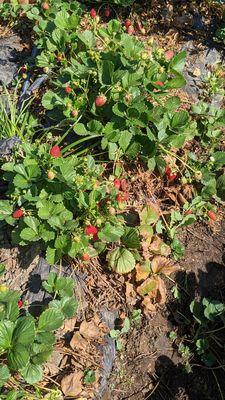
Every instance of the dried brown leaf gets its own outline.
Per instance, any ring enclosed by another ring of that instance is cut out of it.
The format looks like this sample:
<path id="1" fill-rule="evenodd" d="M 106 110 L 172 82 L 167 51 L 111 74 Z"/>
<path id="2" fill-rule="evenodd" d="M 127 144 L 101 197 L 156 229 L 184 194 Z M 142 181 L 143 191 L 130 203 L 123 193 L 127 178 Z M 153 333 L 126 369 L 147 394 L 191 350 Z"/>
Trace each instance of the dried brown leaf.
<path id="1" fill-rule="evenodd" d="M 101 333 L 99 328 L 95 323 L 94 321 L 86 322 L 88 321 L 83 321 L 80 326 L 80 334 L 85 338 L 91 340 L 97 339 L 99 338 Z"/>
<path id="2" fill-rule="evenodd" d="M 151 268 L 153 273 L 156 274 L 163 274 L 167 276 L 176 271 L 177 267 L 173 264 L 172 264 L 171 260 L 167 259 L 166 257 L 160 256 L 155 256 L 151 263 Z"/>
<path id="3" fill-rule="evenodd" d="M 61 382 L 61 388 L 65 396 L 72 397 L 74 397 L 73 398 L 77 396 L 82 392 L 83 386 L 82 382 L 83 378 L 84 375 L 82 371 L 78 371 L 64 377 Z"/>
<path id="4" fill-rule="evenodd" d="M 73 336 L 70 342 L 70 345 L 73 350 L 80 350 L 85 351 L 89 345 L 87 340 L 78 332 L 76 332 Z"/>
<path id="5" fill-rule="evenodd" d="M 131 282 L 126 282 L 126 300 L 128 305 L 132 305 L 132 306 L 136 304 L 137 300 L 137 296 L 135 291 L 134 288 L 133 284 L 129 283 Z"/>
<path id="6" fill-rule="evenodd" d="M 141 264 L 136 264 L 136 280 L 139 281 L 147 279 L 151 270 L 150 263 L 151 262 L 147 261 Z"/>

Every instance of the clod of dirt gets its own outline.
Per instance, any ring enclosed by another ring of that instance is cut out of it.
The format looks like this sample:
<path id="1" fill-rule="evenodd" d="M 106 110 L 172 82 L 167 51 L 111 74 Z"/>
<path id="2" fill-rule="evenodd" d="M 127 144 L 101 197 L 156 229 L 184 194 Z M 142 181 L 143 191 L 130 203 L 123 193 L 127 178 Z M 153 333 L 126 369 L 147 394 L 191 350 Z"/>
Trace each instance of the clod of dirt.
<path id="1" fill-rule="evenodd" d="M 0 83 L 5 86 L 9 85 L 12 81 L 17 70 L 19 61 L 20 55 L 24 47 L 21 45 L 19 36 L 12 34 L 12 35 L 5 37 L 0 38 Z"/>

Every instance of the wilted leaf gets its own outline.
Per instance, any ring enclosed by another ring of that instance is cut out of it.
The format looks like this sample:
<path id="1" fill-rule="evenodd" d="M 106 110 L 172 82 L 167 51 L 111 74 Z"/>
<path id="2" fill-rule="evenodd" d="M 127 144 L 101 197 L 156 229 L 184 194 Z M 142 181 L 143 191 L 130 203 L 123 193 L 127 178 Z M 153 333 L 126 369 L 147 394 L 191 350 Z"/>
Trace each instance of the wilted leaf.
<path id="1" fill-rule="evenodd" d="M 157 277 L 158 284 L 157 287 L 157 291 L 155 299 L 156 303 L 162 305 L 166 303 L 166 294 L 167 292 L 165 284 L 163 280 L 159 277 Z"/>
<path id="2" fill-rule="evenodd" d="M 153 241 L 150 245 L 149 247 L 149 251 L 154 254 L 158 254 L 164 256 L 169 256 L 167 255 L 171 254 L 171 250 L 169 246 L 165 244 L 161 238 L 157 236 L 156 235 Z"/>
<path id="3" fill-rule="evenodd" d="M 172 273 L 177 269 L 175 265 L 172 264 L 171 260 L 170 260 L 165 257 L 159 256 L 155 256 L 151 263 L 151 268 L 153 273 L 156 274 L 163 274 L 167 276 L 168 276 Z"/>
<path id="4" fill-rule="evenodd" d="M 126 300 L 128 304 L 133 306 L 134 305 L 135 305 L 137 301 L 137 297 L 136 293 L 134 289 L 134 285 L 128 282 L 126 282 Z"/>
<path id="5" fill-rule="evenodd" d="M 140 233 L 148 244 L 150 244 L 153 236 L 153 230 L 152 226 L 146 225 L 142 225 L 139 227 L 139 231 Z"/>
<path id="6" fill-rule="evenodd" d="M 156 204 L 150 203 L 152 204 L 149 204 L 141 211 L 139 215 L 140 217 L 141 225 L 149 225 L 154 224 L 158 221 L 159 217 L 159 210 Z"/>
<path id="7" fill-rule="evenodd" d="M 148 278 L 147 280 L 140 285 L 137 289 L 138 294 L 141 294 L 139 295 L 144 296 L 156 290 L 157 288 L 157 279 L 153 278 Z"/>
<path id="8" fill-rule="evenodd" d="M 149 296 L 145 296 L 142 302 L 142 306 L 144 307 L 145 314 L 150 314 L 148 313 L 154 312 L 156 311 L 156 307 L 152 302 L 151 298 Z"/>
<path id="9" fill-rule="evenodd" d="M 70 345 L 73 350 L 78 349 L 76 350 L 81 350 L 83 351 L 87 349 L 88 343 L 86 339 L 78 332 L 76 332 L 73 336 L 70 342 Z"/>
<path id="10" fill-rule="evenodd" d="M 139 281 L 147 279 L 151 270 L 150 263 L 151 262 L 147 261 L 141 264 L 137 264 L 135 268 L 136 268 L 136 280 Z"/>
<path id="11" fill-rule="evenodd" d="M 64 377 L 61 382 L 61 388 L 65 396 L 72 397 L 74 397 L 73 398 L 77 396 L 82 392 L 83 388 L 82 382 L 84 374 L 80 371 L 78 371 Z"/>

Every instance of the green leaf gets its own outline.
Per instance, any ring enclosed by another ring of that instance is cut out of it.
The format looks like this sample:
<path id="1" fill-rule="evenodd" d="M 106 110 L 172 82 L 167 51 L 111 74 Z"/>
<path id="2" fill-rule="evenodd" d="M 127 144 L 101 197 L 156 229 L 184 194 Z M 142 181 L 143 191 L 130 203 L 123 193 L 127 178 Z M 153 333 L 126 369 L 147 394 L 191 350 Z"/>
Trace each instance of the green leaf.
<path id="1" fill-rule="evenodd" d="M 42 313 L 39 319 L 38 324 L 38 330 L 41 331 L 47 331 L 45 332 L 53 331 L 59 328 L 63 323 L 64 319 L 63 314 L 59 311 L 52 309 L 48 309 Z"/>
<path id="2" fill-rule="evenodd" d="M 59 310 L 62 312 L 65 318 L 71 318 L 74 316 L 77 309 L 78 304 L 76 300 L 74 298 L 68 297 L 64 297 L 60 300 L 54 300 L 50 302 L 49 307 L 52 308 Z"/>
<path id="3" fill-rule="evenodd" d="M 34 231 L 30 228 L 23 228 L 25 229 L 21 230 L 20 235 L 21 238 L 26 241 L 35 241 L 39 238 L 38 237 L 35 231 Z"/>
<path id="4" fill-rule="evenodd" d="M 20 370 L 20 372 L 23 377 L 28 384 L 32 385 L 42 380 L 43 372 L 42 366 L 38 365 L 34 365 L 31 363 L 30 362 L 27 366 Z"/>
<path id="5" fill-rule="evenodd" d="M 56 253 L 56 249 L 52 248 L 49 246 L 48 245 L 46 252 L 46 260 L 50 265 L 54 265 L 57 261 Z"/>
<path id="6" fill-rule="evenodd" d="M 129 250 L 122 248 L 117 248 L 112 251 L 112 252 L 108 254 L 108 259 L 110 267 L 115 271 L 120 274 L 125 274 L 131 272 L 135 267 L 135 263 L 136 265 L 135 259 L 133 255 Z"/>
<path id="7" fill-rule="evenodd" d="M 69 15 L 66 11 L 62 10 L 63 11 L 57 12 L 56 17 L 54 20 L 55 25 L 59 28 L 61 29 L 65 29 L 68 28 L 68 21 L 70 16 Z"/>
<path id="8" fill-rule="evenodd" d="M 12 339 L 13 343 L 20 343 L 24 345 L 30 345 L 34 341 L 35 335 L 35 323 L 33 317 L 29 316 L 23 316 L 25 317 L 21 317 L 17 320 L 13 334 L 13 338 Z"/>
<path id="9" fill-rule="evenodd" d="M 27 179 L 21 175 L 17 174 L 16 174 L 13 180 L 13 184 L 17 187 L 21 189 L 24 189 L 29 187 L 29 185 Z"/>
<path id="10" fill-rule="evenodd" d="M 0 203 L 0 221 L 5 219 L 5 218 L 13 213 L 13 208 L 9 201 L 5 200 L 1 200 Z"/>
<path id="11" fill-rule="evenodd" d="M 140 217 L 141 225 L 149 225 L 154 224 L 158 221 L 159 217 L 158 207 L 153 204 L 150 205 L 147 205 L 140 213 Z"/>
<path id="12" fill-rule="evenodd" d="M 174 96 L 170 98 L 165 102 L 164 107 L 169 111 L 173 111 L 175 110 L 180 106 L 181 102 L 179 97 L 178 96 Z"/>
<path id="13" fill-rule="evenodd" d="M 170 61 L 169 66 L 170 69 L 179 73 L 181 73 L 185 65 L 186 57 L 186 51 L 183 51 L 174 56 L 172 60 Z"/>
<path id="14" fill-rule="evenodd" d="M 177 89 L 182 87 L 185 86 L 186 82 L 185 78 L 180 74 L 177 75 L 177 76 L 169 80 L 167 84 L 166 83 L 166 88 Z"/>
<path id="15" fill-rule="evenodd" d="M 115 160 L 116 158 L 118 148 L 116 143 L 110 143 L 108 144 L 109 152 L 109 159 L 111 160 Z"/>
<path id="16" fill-rule="evenodd" d="M 125 229 L 125 233 L 122 237 L 121 239 L 123 244 L 127 247 L 131 249 L 139 249 L 140 247 L 140 240 L 139 233 L 137 229 L 132 227 L 126 227 Z"/>
<path id="17" fill-rule="evenodd" d="M 13 332 L 14 327 L 14 323 L 10 321 L 0 321 L 0 351 L 9 349 L 11 345 Z"/>
<path id="18" fill-rule="evenodd" d="M 54 106 L 55 107 L 57 99 L 57 97 L 55 93 L 52 91 L 50 90 L 46 92 L 42 98 L 42 105 L 45 109 L 49 110 L 53 110 Z"/>
<path id="19" fill-rule="evenodd" d="M 55 334 L 51 332 L 37 332 L 35 340 L 36 340 L 36 342 L 45 344 L 46 345 L 53 345 L 55 343 L 56 339 Z"/>
<path id="20" fill-rule="evenodd" d="M 90 131 L 88 131 L 83 123 L 77 123 L 76 125 L 75 123 L 73 130 L 74 128 L 74 131 L 77 135 L 84 136 L 90 135 Z"/>
<path id="21" fill-rule="evenodd" d="M 98 235 L 101 240 L 105 242 L 114 242 L 119 241 L 119 240 L 124 233 L 124 229 L 120 226 L 114 226 L 107 222 L 104 227 L 105 228 L 102 228 Z"/>
<path id="22" fill-rule="evenodd" d="M 17 371 L 20 369 L 25 367 L 29 361 L 30 355 L 28 348 L 23 345 L 19 343 L 12 347 L 8 353 L 8 359 L 9 367 L 14 370 Z"/>
<path id="23" fill-rule="evenodd" d="M 37 234 L 38 234 L 38 228 L 40 224 L 39 220 L 37 218 L 30 216 L 25 216 L 23 220 L 25 224 L 29 227 Z"/>
<path id="24" fill-rule="evenodd" d="M 99 79 L 100 83 L 104 86 L 104 85 L 108 86 L 111 85 L 112 81 L 112 79 L 114 71 L 114 63 L 111 61 L 107 60 L 103 60 L 102 65 L 102 67 L 99 73 Z"/>
<path id="25" fill-rule="evenodd" d="M 171 127 L 174 129 L 179 129 L 183 127 L 188 123 L 189 119 L 189 115 L 187 111 L 183 110 L 180 111 L 175 113 L 172 119 L 171 123 Z"/>
<path id="26" fill-rule="evenodd" d="M 133 134 L 129 131 L 122 131 L 119 138 L 119 145 L 124 152 L 125 152 L 128 147 L 130 144 Z"/>
<path id="27" fill-rule="evenodd" d="M 1 364 L 0 367 L 0 387 L 5 386 L 3 385 L 7 382 L 11 375 L 10 374 L 9 370 L 7 366 L 3 364 Z"/>
<path id="28" fill-rule="evenodd" d="M 216 182 L 217 195 L 221 198 L 221 200 L 225 201 L 225 174 L 223 174 L 219 176 Z"/>
<path id="29" fill-rule="evenodd" d="M 91 49 L 93 49 L 95 46 L 95 42 L 96 42 L 94 34 L 90 31 L 88 30 L 83 31 L 85 32 L 79 33 L 78 32 L 77 36 L 85 45 L 87 47 Z"/>

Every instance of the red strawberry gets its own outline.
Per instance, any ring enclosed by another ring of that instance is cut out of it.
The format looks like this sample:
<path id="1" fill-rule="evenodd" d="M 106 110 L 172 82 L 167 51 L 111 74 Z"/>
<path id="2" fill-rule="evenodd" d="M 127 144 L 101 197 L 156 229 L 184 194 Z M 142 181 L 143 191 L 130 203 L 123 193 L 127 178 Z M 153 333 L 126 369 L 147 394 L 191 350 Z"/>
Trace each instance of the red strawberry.
<path id="1" fill-rule="evenodd" d="M 49 152 L 51 156 L 55 158 L 59 158 L 61 156 L 60 147 L 57 145 L 56 145 L 52 147 Z"/>
<path id="2" fill-rule="evenodd" d="M 110 15 L 111 13 L 111 11 L 109 7 L 108 6 L 106 9 L 105 7 L 104 14 L 107 19 Z"/>
<path id="3" fill-rule="evenodd" d="M 86 225 L 85 232 L 87 235 L 96 235 L 98 232 L 98 228 L 94 226 L 90 225 L 88 225 L 87 227 Z"/>
<path id="4" fill-rule="evenodd" d="M 127 19 L 126 19 L 124 24 L 127 30 L 131 25 L 132 25 L 132 24 L 131 20 Z"/>
<path id="5" fill-rule="evenodd" d="M 121 183 L 120 179 L 115 179 L 114 182 L 114 187 L 119 190 L 121 185 Z"/>
<path id="6" fill-rule="evenodd" d="M 216 216 L 215 212 L 214 212 L 211 210 L 209 210 L 207 214 L 208 214 L 208 216 L 212 221 L 216 221 L 217 220 L 217 216 Z"/>
<path id="7" fill-rule="evenodd" d="M 156 81 L 155 84 L 156 85 L 160 87 L 163 87 L 164 85 L 164 83 L 160 81 Z"/>
<path id="8" fill-rule="evenodd" d="M 101 95 L 97 96 L 95 100 L 95 104 L 97 107 L 101 107 L 104 106 L 107 101 L 107 99 L 105 95 Z"/>
<path id="9" fill-rule="evenodd" d="M 90 257 L 88 253 L 84 253 L 82 256 L 82 260 L 85 261 L 89 261 L 90 259 Z"/>
<path id="10" fill-rule="evenodd" d="M 69 94 L 72 92 L 72 88 L 68 86 L 65 87 L 65 91 L 68 95 Z"/>
<path id="11" fill-rule="evenodd" d="M 124 201 L 128 201 L 129 199 L 129 194 L 128 193 L 124 193 L 123 196 Z"/>
<path id="12" fill-rule="evenodd" d="M 167 176 L 171 174 L 171 169 L 168 165 L 165 169 L 165 173 Z"/>
<path id="13" fill-rule="evenodd" d="M 130 35 L 132 35 L 135 31 L 133 26 L 129 26 L 127 29 L 127 33 Z"/>
<path id="14" fill-rule="evenodd" d="M 171 50 L 165 52 L 165 57 L 167 61 L 168 59 L 168 61 L 172 59 L 174 55 L 174 52 Z"/>
<path id="15" fill-rule="evenodd" d="M 127 193 L 118 193 L 116 197 L 116 200 L 119 202 L 125 202 L 129 200 L 129 194 Z"/>
<path id="16" fill-rule="evenodd" d="M 91 18 L 96 18 L 97 14 L 96 10 L 93 8 L 90 10 L 90 14 Z"/>
<path id="17" fill-rule="evenodd" d="M 185 215 L 192 215 L 193 213 L 193 212 L 190 208 L 190 210 L 185 211 Z"/>
<path id="18" fill-rule="evenodd" d="M 93 241 L 95 242 L 99 240 L 98 233 L 97 233 L 93 235 Z"/>
<path id="19" fill-rule="evenodd" d="M 23 305 L 23 301 L 21 300 L 19 300 L 18 303 L 18 308 L 20 309 Z"/>
<path id="20" fill-rule="evenodd" d="M 15 219 L 19 219 L 23 217 L 24 213 L 22 209 L 20 208 L 15 211 L 14 212 L 12 215 L 13 218 Z"/>
<path id="21" fill-rule="evenodd" d="M 177 178 L 177 174 L 175 173 L 173 174 L 171 174 L 167 176 L 167 177 L 169 181 L 173 181 Z"/>
<path id="22" fill-rule="evenodd" d="M 45 1 L 42 5 L 42 9 L 45 10 L 49 10 L 49 4 L 46 2 Z"/>
<path id="23" fill-rule="evenodd" d="M 136 23 L 137 30 L 141 31 L 142 27 L 142 25 L 138 20 Z"/>

